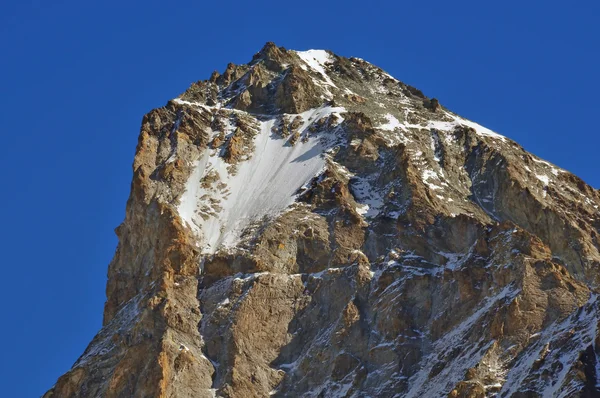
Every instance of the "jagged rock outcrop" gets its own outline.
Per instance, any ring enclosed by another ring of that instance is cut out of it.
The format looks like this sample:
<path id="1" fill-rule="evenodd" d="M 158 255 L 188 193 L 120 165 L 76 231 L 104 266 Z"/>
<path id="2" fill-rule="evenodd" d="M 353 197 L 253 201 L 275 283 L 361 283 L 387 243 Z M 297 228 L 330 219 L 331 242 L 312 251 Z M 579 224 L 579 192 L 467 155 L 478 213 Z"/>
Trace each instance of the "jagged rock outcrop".
<path id="1" fill-rule="evenodd" d="M 600 280 L 600 193 L 575 176 L 529 153 L 516 143 L 449 111 L 439 102 L 361 59 L 340 57 L 327 51 L 294 52 L 269 43 L 245 65 L 229 64 L 223 74 L 216 72 L 208 80 L 196 82 L 182 95 L 144 116 L 133 167 L 133 180 L 124 223 L 116 229 L 120 242 L 109 268 L 103 328 L 73 366 L 43 397 L 516 397 L 600 397 L 600 348 L 598 287 Z"/>

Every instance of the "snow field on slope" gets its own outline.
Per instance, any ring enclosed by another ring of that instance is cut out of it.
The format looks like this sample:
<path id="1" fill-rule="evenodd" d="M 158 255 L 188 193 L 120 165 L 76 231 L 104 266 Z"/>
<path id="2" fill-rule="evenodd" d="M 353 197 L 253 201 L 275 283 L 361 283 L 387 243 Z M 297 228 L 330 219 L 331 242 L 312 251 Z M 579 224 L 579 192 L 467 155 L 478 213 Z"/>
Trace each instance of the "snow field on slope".
<path id="1" fill-rule="evenodd" d="M 185 192 L 181 198 L 178 210 L 181 218 L 201 237 L 202 253 L 214 253 L 221 247 L 234 247 L 245 229 L 265 217 L 272 217 L 282 212 L 294 202 L 298 190 L 307 183 L 325 167 L 325 159 L 323 155 L 328 145 L 324 140 L 323 133 L 316 137 L 312 134 L 305 143 L 300 140 L 293 146 L 284 139 L 272 135 L 271 129 L 275 119 L 261 122 L 260 132 L 254 139 L 255 151 L 250 159 L 239 163 L 237 172 L 233 175 L 227 171 L 228 164 L 214 151 L 207 149 L 196 165 L 186 184 Z M 202 187 L 201 181 L 204 176 L 215 171 L 219 174 L 218 181 L 227 185 L 225 190 L 219 194 L 220 202 L 212 215 L 204 214 L 206 220 L 199 213 L 199 209 L 207 204 L 215 193 L 214 189 Z M 344 112 L 343 108 L 322 107 L 301 113 L 303 123 L 298 130 L 302 132 L 314 121 L 332 114 Z"/>

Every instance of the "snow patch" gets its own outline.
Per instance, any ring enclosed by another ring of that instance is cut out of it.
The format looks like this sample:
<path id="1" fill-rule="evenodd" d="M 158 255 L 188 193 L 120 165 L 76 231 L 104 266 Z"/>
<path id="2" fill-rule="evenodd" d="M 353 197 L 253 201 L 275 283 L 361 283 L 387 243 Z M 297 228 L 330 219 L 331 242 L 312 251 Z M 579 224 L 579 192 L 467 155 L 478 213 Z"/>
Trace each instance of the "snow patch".
<path id="1" fill-rule="evenodd" d="M 356 207 L 356 211 L 361 215 L 363 215 L 367 214 L 370 208 L 368 204 L 363 204 L 361 205 Z"/>
<path id="2" fill-rule="evenodd" d="M 325 64 L 333 62 L 332 56 L 325 50 L 308 50 L 306 51 L 296 51 L 296 54 L 312 69 L 322 75 L 326 84 L 333 87 L 337 87 L 330 78 L 327 74 L 324 68 Z M 300 66 L 305 70 L 307 69 L 303 65 Z"/>
<path id="3" fill-rule="evenodd" d="M 206 150 L 203 156 L 197 161 L 193 171 L 187 182 L 178 207 L 179 215 L 197 234 L 202 241 L 202 253 L 214 253 L 221 247 L 232 247 L 236 245 L 245 229 L 267 217 L 274 217 L 294 202 L 297 191 L 324 168 L 326 162 L 323 154 L 332 143 L 324 142 L 328 134 L 323 133 L 318 137 L 311 135 L 291 146 L 285 139 L 272 136 L 271 129 L 276 120 L 260 121 L 260 132 L 254 138 L 255 151 L 250 159 L 237 165 L 237 172 L 231 174 L 227 163 L 214 151 Z M 323 107 L 310 110 L 300 114 L 304 124 L 298 129 L 302 133 L 314 121 L 331 114 L 344 112 L 345 108 Z M 203 178 L 210 174 L 218 176 L 216 183 L 221 187 L 216 191 L 213 185 L 207 187 L 202 184 Z"/>
<path id="4" fill-rule="evenodd" d="M 429 180 L 433 179 L 437 179 L 441 181 L 441 180 L 438 174 L 432 170 L 427 169 L 422 172 L 422 179 L 425 184 L 432 190 L 442 190 L 443 188 L 429 181 Z"/>
<path id="5" fill-rule="evenodd" d="M 370 181 L 369 177 L 355 177 L 350 180 L 350 185 L 351 191 L 356 201 L 361 205 L 357 209 L 358 213 L 367 217 L 374 217 L 379 214 L 384 205 L 383 195 L 374 188 Z"/>
<path id="6" fill-rule="evenodd" d="M 404 128 L 404 126 L 397 118 L 392 115 L 388 113 L 384 116 L 388 121 L 388 122 L 382 125 L 375 127 L 382 130 L 391 131 L 395 130 L 399 128 Z"/>
<path id="7" fill-rule="evenodd" d="M 491 130 L 480 125 L 476 123 L 463 118 L 446 113 L 446 114 L 455 120 L 449 121 L 430 121 L 427 126 L 427 128 L 432 129 L 444 131 L 452 131 L 456 127 L 462 125 L 470 127 L 474 129 L 476 133 L 483 136 L 487 136 L 498 139 L 503 142 L 507 141 L 505 137 L 501 135 L 496 133 Z"/>
<path id="8" fill-rule="evenodd" d="M 536 178 L 540 180 L 545 186 L 549 185 L 550 180 L 548 176 L 544 175 L 536 175 Z"/>

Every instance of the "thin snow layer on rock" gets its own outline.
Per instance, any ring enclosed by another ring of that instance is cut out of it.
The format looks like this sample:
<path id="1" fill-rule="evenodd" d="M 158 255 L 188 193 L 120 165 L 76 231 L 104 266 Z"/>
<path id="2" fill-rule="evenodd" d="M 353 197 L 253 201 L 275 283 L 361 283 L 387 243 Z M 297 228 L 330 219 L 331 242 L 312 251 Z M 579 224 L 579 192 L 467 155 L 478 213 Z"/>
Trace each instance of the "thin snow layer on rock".
<path id="1" fill-rule="evenodd" d="M 298 190 L 325 167 L 325 159 L 323 155 L 328 147 L 325 132 L 319 136 L 309 135 L 307 140 L 300 140 L 293 145 L 289 144 L 287 140 L 277 136 L 273 136 L 271 130 L 275 120 L 269 120 L 261 123 L 260 133 L 254 138 L 255 151 L 250 159 L 238 164 L 237 173 L 229 174 L 228 165 L 214 150 L 213 154 L 208 148 L 197 164 L 186 184 L 185 192 L 181 197 L 178 209 L 180 216 L 200 237 L 204 253 L 213 253 L 221 247 L 232 247 L 237 243 L 246 228 L 266 217 L 272 217 L 280 213 L 293 203 Z M 301 133 L 314 121 L 331 114 L 345 112 L 343 108 L 324 107 L 302 112 L 303 125 L 298 129 Z M 204 187 L 201 182 L 205 175 L 218 173 L 218 182 L 227 186 L 215 195 L 215 191 Z M 213 206 L 215 200 L 219 203 Z"/>
<path id="2" fill-rule="evenodd" d="M 576 380 L 568 380 L 567 375 L 575 365 L 582 352 L 592 344 L 594 353 L 598 352 L 595 341 L 599 319 L 598 295 L 592 294 L 588 302 L 575 313 L 564 320 L 553 324 L 537 335 L 538 339 L 523 354 L 518 357 L 509 371 L 499 396 L 511 396 L 525 387 L 524 383 L 533 380 L 542 397 L 568 397 L 573 395 L 578 388 Z M 554 376 L 550 378 L 539 377 L 546 372 Z M 552 342 L 562 338 L 563 343 L 557 344 Z M 596 366 L 596 376 L 600 375 L 600 369 Z M 554 349 L 548 349 L 552 345 Z"/>
<path id="3" fill-rule="evenodd" d="M 497 303 L 514 298 L 521 291 L 509 285 L 495 295 L 485 299 L 477 310 L 438 340 L 432 343 L 431 353 L 423 359 L 420 370 L 410 378 L 409 389 L 405 397 L 410 398 L 422 396 L 444 396 L 457 380 L 462 380 L 467 369 L 476 365 L 482 358 L 489 345 L 471 344 L 463 349 L 457 358 L 447 363 L 441 372 L 433 377 L 429 377 L 434 365 L 438 363 L 440 358 L 456 349 L 460 344 L 464 344 L 467 335 Z"/>
<path id="4" fill-rule="evenodd" d="M 445 114 L 454 120 L 448 121 L 443 121 L 435 120 L 429 121 L 426 125 L 409 123 L 408 121 L 401 122 L 394 116 L 389 113 L 383 116 L 387 119 L 387 122 L 376 127 L 377 129 L 396 133 L 395 141 L 406 143 L 407 139 L 402 135 L 402 131 L 407 131 L 410 129 L 427 129 L 450 132 L 458 126 L 467 126 L 473 128 L 478 135 L 492 137 L 506 143 L 506 138 L 499 134 L 474 122 L 468 120 L 448 113 Z M 446 142 L 451 145 L 451 138 L 446 136 Z M 391 137 L 385 136 L 389 141 Z"/>
<path id="5" fill-rule="evenodd" d="M 388 121 L 388 122 L 384 124 L 377 127 L 379 129 L 388 131 L 392 131 L 399 128 L 404 128 L 403 124 L 395 117 L 389 113 L 384 116 Z"/>
<path id="6" fill-rule="evenodd" d="M 559 173 L 564 172 L 564 170 L 559 169 L 550 163 L 541 159 L 535 158 L 537 157 L 532 157 L 532 160 L 537 163 L 548 167 L 553 175 L 558 176 Z"/>
<path id="7" fill-rule="evenodd" d="M 81 357 L 76 361 L 75 366 L 82 366 L 95 357 L 102 356 L 107 354 L 116 347 L 113 338 L 116 333 L 123 334 L 128 330 L 134 326 L 134 322 L 140 313 L 139 309 L 139 305 L 142 300 L 147 297 L 143 292 L 132 298 L 125 304 L 121 308 L 110 322 L 102 328 L 97 337 L 92 342 Z"/>
<path id="8" fill-rule="evenodd" d="M 537 179 L 539 179 L 545 186 L 549 185 L 550 180 L 548 176 L 544 175 L 538 175 L 540 174 L 536 175 Z"/>
<path id="9" fill-rule="evenodd" d="M 297 51 L 296 54 L 313 70 L 317 72 L 323 76 L 325 83 L 331 86 L 336 87 L 336 86 L 327 74 L 324 68 L 324 64 L 333 62 L 331 55 L 327 51 L 323 50 L 308 50 L 306 51 Z M 303 64 L 301 66 L 305 71 L 306 69 Z"/>
<path id="10" fill-rule="evenodd" d="M 370 218 L 375 217 L 379 214 L 384 205 L 384 199 L 380 192 L 377 191 L 374 187 L 374 180 L 377 176 L 372 175 L 365 177 L 353 177 L 350 181 L 350 185 L 352 193 L 359 206 L 356 210 L 360 214 Z"/>
<path id="11" fill-rule="evenodd" d="M 470 127 L 474 129 L 478 135 L 493 137 L 500 140 L 503 142 L 507 141 L 505 137 L 501 135 L 496 133 L 491 130 L 480 125 L 476 123 L 463 118 L 447 114 L 448 115 L 455 119 L 452 121 L 430 121 L 427 126 L 428 128 L 433 129 L 444 131 L 452 131 L 456 127 L 462 125 Z"/>
<path id="12" fill-rule="evenodd" d="M 432 190 L 441 190 L 444 189 L 440 186 L 436 184 L 431 182 L 430 180 L 441 180 L 437 172 L 427 169 L 423 171 L 422 175 L 422 179 L 425 184 Z"/>

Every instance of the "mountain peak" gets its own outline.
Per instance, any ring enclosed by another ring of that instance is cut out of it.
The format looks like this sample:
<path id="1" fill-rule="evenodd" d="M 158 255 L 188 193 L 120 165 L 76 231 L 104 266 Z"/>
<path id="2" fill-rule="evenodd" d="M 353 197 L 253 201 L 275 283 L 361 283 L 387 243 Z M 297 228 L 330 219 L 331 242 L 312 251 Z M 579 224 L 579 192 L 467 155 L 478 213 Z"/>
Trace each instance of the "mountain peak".
<path id="1" fill-rule="evenodd" d="M 133 182 L 124 223 L 116 229 L 120 242 L 110 267 L 103 327 L 80 358 L 44 397 L 146 396 L 169 397 L 258 397 L 269 396 L 344 397 L 439 396 L 464 397 L 597 395 L 598 365 L 598 267 L 600 263 L 600 193 L 573 175 L 529 153 L 513 141 L 452 112 L 441 103 L 360 58 L 345 58 L 324 50 L 292 51 L 269 42 L 245 65 L 233 65 L 191 85 L 182 95 L 144 116 L 133 168 Z"/>

